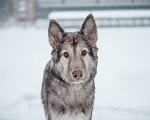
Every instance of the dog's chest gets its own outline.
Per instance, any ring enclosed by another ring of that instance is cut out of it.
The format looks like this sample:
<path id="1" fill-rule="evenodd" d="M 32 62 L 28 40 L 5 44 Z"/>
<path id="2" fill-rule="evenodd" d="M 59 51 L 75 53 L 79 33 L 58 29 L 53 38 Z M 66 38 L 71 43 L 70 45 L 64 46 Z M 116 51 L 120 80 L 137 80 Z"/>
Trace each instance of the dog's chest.
<path id="1" fill-rule="evenodd" d="M 82 85 L 76 85 L 78 86 L 73 86 L 68 88 L 68 92 L 66 92 L 64 93 L 65 90 L 63 90 L 64 88 L 59 86 L 59 87 L 55 87 L 55 91 L 57 91 L 57 96 L 54 96 L 53 92 L 49 97 L 50 107 L 49 105 L 50 115 L 52 119 L 53 120 L 89 120 L 90 118 L 91 113 L 92 109 L 93 97 L 94 93 L 86 92 L 89 90 L 83 89 L 82 90 Z M 54 83 L 52 84 L 54 85 Z M 59 85 L 57 85 L 55 84 L 57 86 Z"/>

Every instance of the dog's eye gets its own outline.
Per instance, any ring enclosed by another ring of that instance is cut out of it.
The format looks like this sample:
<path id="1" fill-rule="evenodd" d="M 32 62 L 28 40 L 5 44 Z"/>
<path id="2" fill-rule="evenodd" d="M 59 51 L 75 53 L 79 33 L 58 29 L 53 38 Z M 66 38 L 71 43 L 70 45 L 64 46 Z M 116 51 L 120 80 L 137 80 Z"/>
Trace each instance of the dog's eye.
<path id="1" fill-rule="evenodd" d="M 83 50 L 82 53 L 83 57 L 84 56 L 87 54 L 86 50 Z"/>
<path id="2" fill-rule="evenodd" d="M 65 56 L 66 58 L 69 56 L 68 52 L 65 52 L 64 54 L 64 58 Z"/>

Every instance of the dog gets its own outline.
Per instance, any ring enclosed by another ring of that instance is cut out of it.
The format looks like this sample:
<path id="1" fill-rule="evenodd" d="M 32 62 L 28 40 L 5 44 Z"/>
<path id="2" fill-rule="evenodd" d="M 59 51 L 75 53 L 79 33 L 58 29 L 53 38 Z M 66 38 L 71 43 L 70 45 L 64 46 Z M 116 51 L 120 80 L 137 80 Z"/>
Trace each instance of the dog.
<path id="1" fill-rule="evenodd" d="M 94 102 L 95 86 L 94 79 L 97 72 L 98 57 L 97 54 L 98 49 L 96 43 L 98 38 L 97 31 L 97 27 L 93 15 L 89 14 L 85 19 L 80 30 L 76 32 L 65 32 L 56 20 L 51 19 L 49 23 L 48 34 L 49 42 L 52 47 L 52 53 L 51 51 L 52 58 L 47 64 L 44 71 L 42 86 L 41 93 L 41 97 L 45 112 L 46 120 L 92 120 L 92 114 Z"/>

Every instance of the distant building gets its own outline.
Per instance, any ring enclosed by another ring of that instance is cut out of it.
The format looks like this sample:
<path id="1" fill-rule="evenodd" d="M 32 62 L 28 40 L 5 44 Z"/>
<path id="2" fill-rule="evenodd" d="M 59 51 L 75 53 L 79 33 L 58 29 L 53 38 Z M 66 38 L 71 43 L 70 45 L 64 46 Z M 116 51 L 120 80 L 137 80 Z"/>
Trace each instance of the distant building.
<path id="1" fill-rule="evenodd" d="M 15 16 L 16 20 L 16 21 L 21 22 L 21 21 L 32 22 L 39 18 L 47 18 L 48 14 L 53 11 L 68 11 L 87 10 L 107 10 L 126 9 L 150 9 L 150 0 L 3 0 L 1 1 L 0 2 L 0 20 L 5 21 L 7 21 L 8 20 L 10 16 Z"/>
<path id="2" fill-rule="evenodd" d="M 47 17 L 48 13 L 54 11 L 65 11 L 86 10 L 109 10 L 126 9 L 150 9 L 150 0 L 36 0 L 37 5 L 36 9 L 37 15 L 36 13 L 36 18 L 43 17 Z"/>

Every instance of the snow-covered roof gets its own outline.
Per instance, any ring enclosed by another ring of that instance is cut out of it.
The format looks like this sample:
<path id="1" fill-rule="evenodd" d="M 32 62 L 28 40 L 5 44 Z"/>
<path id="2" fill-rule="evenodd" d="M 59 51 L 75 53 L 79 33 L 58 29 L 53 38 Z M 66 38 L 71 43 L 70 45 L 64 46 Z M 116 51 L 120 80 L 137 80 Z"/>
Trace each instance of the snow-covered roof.
<path id="1" fill-rule="evenodd" d="M 127 18 L 142 17 L 150 17 L 150 10 L 116 10 L 112 11 L 109 10 L 105 11 L 57 11 L 49 13 L 48 18 L 49 19 L 84 19 L 87 15 L 91 13 L 93 14 L 95 18 Z"/>

